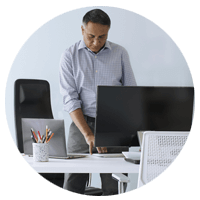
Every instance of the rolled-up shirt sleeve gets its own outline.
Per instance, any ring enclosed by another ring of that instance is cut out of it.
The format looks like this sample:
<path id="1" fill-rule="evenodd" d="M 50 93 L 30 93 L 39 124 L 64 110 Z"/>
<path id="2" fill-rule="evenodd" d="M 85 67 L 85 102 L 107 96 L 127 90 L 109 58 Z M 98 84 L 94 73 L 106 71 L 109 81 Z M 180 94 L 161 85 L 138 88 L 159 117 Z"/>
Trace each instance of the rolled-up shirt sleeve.
<path id="1" fill-rule="evenodd" d="M 81 100 L 79 99 L 79 95 L 77 91 L 76 85 L 73 73 L 72 62 L 72 56 L 69 50 L 66 50 L 62 55 L 60 60 L 59 73 L 60 88 L 60 92 L 63 97 L 63 109 L 69 113 L 79 108 L 81 108 Z"/>
<path id="2" fill-rule="evenodd" d="M 123 48 L 122 57 L 122 85 L 125 86 L 137 86 L 136 80 L 131 66 L 128 53 L 126 50 L 126 49 Z"/>

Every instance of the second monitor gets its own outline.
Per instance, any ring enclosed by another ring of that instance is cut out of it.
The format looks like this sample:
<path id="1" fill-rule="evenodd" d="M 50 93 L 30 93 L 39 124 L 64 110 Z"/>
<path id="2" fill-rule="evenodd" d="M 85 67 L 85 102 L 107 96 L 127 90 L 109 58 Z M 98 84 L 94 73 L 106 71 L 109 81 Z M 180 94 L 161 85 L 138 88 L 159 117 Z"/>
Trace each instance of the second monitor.
<path id="1" fill-rule="evenodd" d="M 143 130 L 162 131 L 190 131 L 192 123 L 193 108 L 194 88 L 192 87 L 141 87 L 135 86 L 131 87 L 123 86 L 98 86 L 97 95 L 96 121 L 95 126 L 95 147 L 112 146 L 139 146 L 137 135 L 137 131 Z"/>

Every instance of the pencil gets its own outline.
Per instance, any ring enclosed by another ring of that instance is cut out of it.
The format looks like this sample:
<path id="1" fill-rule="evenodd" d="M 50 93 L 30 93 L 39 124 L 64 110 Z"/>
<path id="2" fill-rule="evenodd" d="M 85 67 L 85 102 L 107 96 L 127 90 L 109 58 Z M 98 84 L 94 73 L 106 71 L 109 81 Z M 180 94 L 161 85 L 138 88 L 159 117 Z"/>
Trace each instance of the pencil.
<path id="1" fill-rule="evenodd" d="M 38 133 L 40 140 L 42 140 L 39 130 Z"/>
<path id="2" fill-rule="evenodd" d="M 48 141 L 47 140 L 47 144 L 51 139 L 53 137 L 54 133 L 52 133 Z"/>
<path id="3" fill-rule="evenodd" d="M 47 136 L 48 130 L 48 126 L 46 124 L 46 142 L 47 144 L 47 140 L 48 134 Z"/>
<path id="4" fill-rule="evenodd" d="M 36 142 L 38 142 L 38 139 L 33 129 L 34 128 L 31 128 L 31 132 L 32 132 L 35 138 Z"/>

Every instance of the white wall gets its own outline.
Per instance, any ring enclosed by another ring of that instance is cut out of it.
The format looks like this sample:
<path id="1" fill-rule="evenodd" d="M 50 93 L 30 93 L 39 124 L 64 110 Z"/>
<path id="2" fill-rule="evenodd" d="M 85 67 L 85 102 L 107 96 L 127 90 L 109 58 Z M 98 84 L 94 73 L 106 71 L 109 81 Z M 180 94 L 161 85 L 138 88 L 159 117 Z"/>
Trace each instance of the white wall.
<path id="1" fill-rule="evenodd" d="M 139 15 L 132 12 L 117 8 L 107 7 L 98 7 L 107 12 L 111 19 L 111 28 L 109 32 L 108 40 L 119 44 L 123 46 L 127 49 L 138 86 L 193 86 L 192 78 L 187 64 L 180 50 L 169 36 L 159 27 L 147 19 Z M 53 113 L 55 119 L 65 119 L 66 136 L 68 135 L 68 131 L 71 120 L 68 114 L 62 110 L 62 97 L 59 92 L 59 80 L 58 73 L 60 56 L 64 50 L 82 38 L 81 31 L 81 24 L 83 15 L 95 7 L 89 7 L 72 11 L 61 15 L 51 20 L 38 29 L 27 41 L 20 50 L 14 61 L 7 81 L 6 96 L 6 115 L 10 131 L 15 141 L 14 114 L 14 81 L 19 78 L 40 79 L 44 79 L 49 81 L 51 89 L 51 101 Z"/>

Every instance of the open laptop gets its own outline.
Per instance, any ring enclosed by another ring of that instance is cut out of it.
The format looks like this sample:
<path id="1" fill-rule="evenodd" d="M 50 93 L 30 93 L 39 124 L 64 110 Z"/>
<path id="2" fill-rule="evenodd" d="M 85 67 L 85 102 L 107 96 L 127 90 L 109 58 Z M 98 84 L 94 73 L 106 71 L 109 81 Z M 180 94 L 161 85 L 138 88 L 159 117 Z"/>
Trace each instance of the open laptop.
<path id="1" fill-rule="evenodd" d="M 55 158 L 64 159 L 77 158 L 86 157 L 82 155 L 67 155 L 67 151 L 66 144 L 65 135 L 64 120 L 46 119 L 25 118 L 22 118 L 22 130 L 24 149 L 24 154 L 27 155 L 32 156 L 33 154 L 33 149 L 32 145 L 33 141 L 31 137 L 31 128 L 33 129 L 35 133 L 36 133 L 40 132 L 41 136 L 46 134 L 46 125 L 54 134 L 52 138 L 48 144 L 49 144 L 49 158 Z"/>

